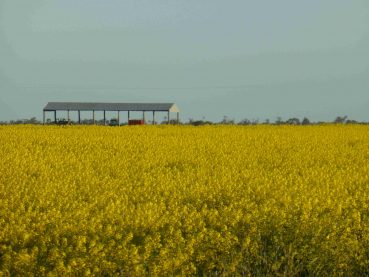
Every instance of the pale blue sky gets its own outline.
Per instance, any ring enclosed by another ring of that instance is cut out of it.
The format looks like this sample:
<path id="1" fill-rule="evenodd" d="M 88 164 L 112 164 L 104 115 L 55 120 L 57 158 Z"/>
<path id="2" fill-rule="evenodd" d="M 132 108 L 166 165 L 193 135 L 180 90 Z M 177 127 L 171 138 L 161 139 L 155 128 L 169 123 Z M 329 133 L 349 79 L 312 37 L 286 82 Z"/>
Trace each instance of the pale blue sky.
<path id="1" fill-rule="evenodd" d="M 308 116 L 313 120 L 332 120 L 338 115 L 347 115 L 351 118 L 369 121 L 369 0 L 262 0 L 258 1 L 240 0 L 221 1 L 213 0 L 77 0 L 0 0 L 0 120 L 36 116 L 40 119 L 43 106 L 49 101 L 164 102 L 176 102 L 182 111 L 182 120 L 204 118 L 217 121 L 226 115 L 237 120 L 244 118 L 270 119 Z"/>

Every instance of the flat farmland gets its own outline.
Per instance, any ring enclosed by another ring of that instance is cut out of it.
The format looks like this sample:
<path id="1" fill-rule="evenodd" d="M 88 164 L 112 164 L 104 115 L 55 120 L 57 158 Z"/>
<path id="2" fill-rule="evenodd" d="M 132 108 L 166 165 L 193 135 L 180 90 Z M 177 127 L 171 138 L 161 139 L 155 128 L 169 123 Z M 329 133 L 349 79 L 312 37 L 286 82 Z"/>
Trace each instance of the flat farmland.
<path id="1" fill-rule="evenodd" d="M 0 272 L 4 275 L 93 275 L 168 276 L 175 275 L 216 276 L 315 275 L 369 275 L 369 127 L 356 125 L 290 126 L 143 126 L 127 127 L 79 126 L 25 126 L 0 126 Z"/>

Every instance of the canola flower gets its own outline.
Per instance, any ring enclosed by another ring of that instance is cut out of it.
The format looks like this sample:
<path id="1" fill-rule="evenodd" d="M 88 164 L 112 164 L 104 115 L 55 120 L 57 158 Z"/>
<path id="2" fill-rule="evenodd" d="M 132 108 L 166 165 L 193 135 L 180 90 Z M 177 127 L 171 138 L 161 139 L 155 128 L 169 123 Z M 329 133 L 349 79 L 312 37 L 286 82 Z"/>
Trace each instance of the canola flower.
<path id="1" fill-rule="evenodd" d="M 326 125 L 322 126 L 209 126 L 202 127 L 176 126 L 100 127 L 94 126 L 0 126 L 0 276 L 14 275 L 61 276 L 65 275 L 196 276 L 213 276 L 318 275 L 369 275 L 369 126 Z"/>

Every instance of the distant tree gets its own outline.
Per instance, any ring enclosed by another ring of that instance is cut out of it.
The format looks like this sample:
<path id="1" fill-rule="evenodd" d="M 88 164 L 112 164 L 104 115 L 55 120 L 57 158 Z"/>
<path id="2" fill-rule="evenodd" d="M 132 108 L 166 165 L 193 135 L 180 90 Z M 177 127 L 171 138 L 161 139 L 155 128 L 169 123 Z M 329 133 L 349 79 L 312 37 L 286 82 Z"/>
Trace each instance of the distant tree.
<path id="1" fill-rule="evenodd" d="M 337 116 L 335 120 L 334 119 L 334 123 L 338 124 L 342 124 L 345 123 L 348 117 L 346 116 L 340 117 L 342 116 Z"/>
<path id="2" fill-rule="evenodd" d="M 249 119 L 245 118 L 246 119 L 242 119 L 238 124 L 239 125 L 251 125 L 251 121 Z"/>
<path id="3" fill-rule="evenodd" d="M 221 120 L 220 124 L 227 125 L 231 125 L 235 124 L 235 123 L 234 119 L 229 119 L 228 116 L 224 116 L 222 122 Z"/>
<path id="4" fill-rule="evenodd" d="M 350 119 L 346 120 L 346 124 L 358 124 L 361 123 L 355 120 L 348 120 Z"/>
<path id="5" fill-rule="evenodd" d="M 210 121 L 202 120 L 198 120 L 190 119 L 191 120 L 187 123 L 190 125 L 195 126 L 212 125 L 214 124 L 214 123 Z"/>
<path id="6" fill-rule="evenodd" d="M 266 120 L 262 123 L 268 125 L 270 124 L 270 120 L 267 118 L 268 119 L 264 119 Z"/>
<path id="7" fill-rule="evenodd" d="M 301 123 L 303 125 L 310 125 L 311 124 L 309 119 L 306 117 L 304 117 Z"/>
<path id="8" fill-rule="evenodd" d="M 259 124 L 259 119 L 252 119 L 251 123 L 252 125 L 256 125 Z"/>
<path id="9" fill-rule="evenodd" d="M 275 120 L 275 124 L 280 125 L 285 123 L 282 119 L 281 117 L 277 117 L 276 122 Z"/>
<path id="10" fill-rule="evenodd" d="M 33 117 L 29 119 L 25 119 L 24 122 L 24 124 L 38 124 L 42 123 L 35 118 L 37 117 Z"/>
<path id="11" fill-rule="evenodd" d="M 297 118 L 291 118 L 287 120 L 286 123 L 290 125 L 300 125 L 300 120 Z"/>

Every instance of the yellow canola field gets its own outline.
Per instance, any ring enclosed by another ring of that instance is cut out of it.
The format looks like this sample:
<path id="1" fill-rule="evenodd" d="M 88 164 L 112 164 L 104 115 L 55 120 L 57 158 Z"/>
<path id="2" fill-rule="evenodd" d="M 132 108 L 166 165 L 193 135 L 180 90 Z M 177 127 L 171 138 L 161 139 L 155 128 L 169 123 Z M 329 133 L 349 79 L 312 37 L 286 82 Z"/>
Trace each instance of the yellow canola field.
<path id="1" fill-rule="evenodd" d="M 100 127 L 96 126 L 0 126 L 0 275 L 103 275 L 158 276 L 182 275 L 209 276 L 249 275 L 253 276 L 309 274 L 315 276 L 345 275 L 350 276 L 369 274 L 369 126 L 207 126 L 203 127 L 175 126 Z"/>

